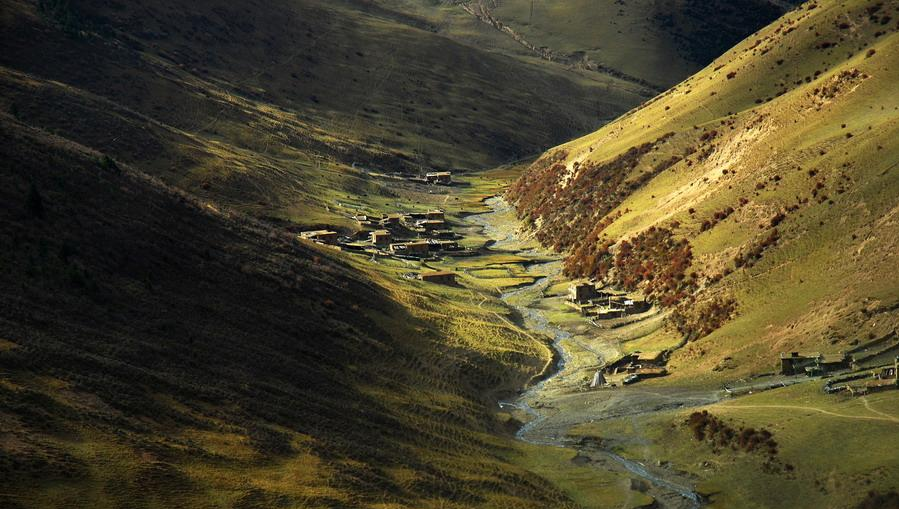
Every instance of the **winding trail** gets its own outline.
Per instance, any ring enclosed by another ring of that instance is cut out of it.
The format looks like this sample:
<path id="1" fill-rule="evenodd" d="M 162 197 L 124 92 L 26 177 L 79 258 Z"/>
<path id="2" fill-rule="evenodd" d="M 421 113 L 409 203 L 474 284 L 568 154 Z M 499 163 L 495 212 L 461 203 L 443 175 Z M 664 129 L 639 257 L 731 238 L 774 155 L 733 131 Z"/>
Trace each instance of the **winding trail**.
<path id="1" fill-rule="evenodd" d="M 863 399 L 866 408 L 873 413 L 880 415 L 874 416 L 842 414 L 815 407 L 794 405 L 773 405 L 741 404 L 731 405 L 727 404 L 721 405 L 716 408 L 717 412 L 742 409 L 785 409 L 814 412 L 833 417 L 850 419 L 865 420 L 883 421 L 899 423 L 899 418 L 885 413 L 872 408 L 867 399 Z"/>

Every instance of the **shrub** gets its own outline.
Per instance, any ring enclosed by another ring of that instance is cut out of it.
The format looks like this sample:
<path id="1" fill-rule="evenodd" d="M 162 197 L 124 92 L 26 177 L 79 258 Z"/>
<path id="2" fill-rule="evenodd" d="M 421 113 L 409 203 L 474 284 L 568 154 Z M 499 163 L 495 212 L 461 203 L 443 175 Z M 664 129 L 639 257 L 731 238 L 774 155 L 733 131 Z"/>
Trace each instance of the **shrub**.
<path id="1" fill-rule="evenodd" d="M 725 324 L 736 313 L 737 303 L 732 297 L 718 297 L 705 302 L 697 304 L 693 299 L 689 299 L 677 306 L 669 317 L 670 323 L 689 341 L 697 340 L 710 334 Z"/>
<path id="2" fill-rule="evenodd" d="M 98 162 L 98 166 L 105 171 L 118 174 L 121 173 L 121 170 L 115 161 L 107 155 L 104 154 Z"/>

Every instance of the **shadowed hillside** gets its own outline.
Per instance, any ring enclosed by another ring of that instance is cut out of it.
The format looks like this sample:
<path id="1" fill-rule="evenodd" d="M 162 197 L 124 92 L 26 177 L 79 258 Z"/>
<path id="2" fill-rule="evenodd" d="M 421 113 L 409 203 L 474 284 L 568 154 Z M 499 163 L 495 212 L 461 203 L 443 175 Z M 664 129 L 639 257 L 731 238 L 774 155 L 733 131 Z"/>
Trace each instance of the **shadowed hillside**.
<path id="1" fill-rule="evenodd" d="M 353 182 L 363 174 L 350 165 L 415 173 L 433 168 L 483 168 L 528 155 L 594 128 L 649 96 L 649 91 L 611 78 L 588 79 L 560 68 L 528 62 L 469 46 L 434 33 L 429 22 L 360 2 L 282 1 L 260 5 L 208 0 L 187 4 L 165 0 L 146 3 L 44 1 L 11 1 L 0 18 L 2 51 L 0 77 L 5 110 L 14 105 L 22 121 L 54 132 L 123 160 L 184 189 L 223 200 L 244 210 L 255 209 L 301 221 L 301 215 L 323 208 L 324 198 L 344 190 L 353 195 Z"/>
<path id="2" fill-rule="evenodd" d="M 897 327 L 896 222 L 899 104 L 895 89 L 899 59 L 899 6 L 888 2 L 862 1 L 809 1 L 731 50 L 695 76 L 597 132 L 548 152 L 515 185 L 509 194 L 542 241 L 568 253 L 566 269 L 570 275 L 596 277 L 630 289 L 640 288 L 672 311 L 666 332 L 672 346 L 684 338 L 691 341 L 670 363 L 682 373 L 700 375 L 715 367 L 725 376 L 772 368 L 778 350 L 844 351 L 861 339 L 881 335 Z"/>
<path id="3" fill-rule="evenodd" d="M 662 91 L 702 67 L 748 35 L 780 16 L 789 3 L 764 0 L 626 0 L 577 0 L 561 2 L 549 0 L 510 0 L 496 1 L 478 0 L 455 3 L 466 6 L 471 12 L 516 43 L 515 52 L 525 55 L 534 55 L 596 75 L 614 76 Z M 400 0 L 383 0 L 394 4 Z"/>
<path id="4" fill-rule="evenodd" d="M 1 117 L 0 264 L 0 373 L 0 437 L 0 505 L 16 507 L 294 506 L 305 507 L 367 507 L 386 503 L 393 507 L 564 507 L 565 499 L 542 480 L 499 459 L 507 444 L 497 436 L 483 401 L 493 390 L 518 386 L 546 362 L 544 348 L 491 316 L 443 316 L 453 305 L 409 287 L 393 288 L 386 278 L 358 270 L 283 231 L 199 201 L 77 145 Z M 494 350 L 462 348 L 456 334 L 474 317 L 493 342 Z"/>

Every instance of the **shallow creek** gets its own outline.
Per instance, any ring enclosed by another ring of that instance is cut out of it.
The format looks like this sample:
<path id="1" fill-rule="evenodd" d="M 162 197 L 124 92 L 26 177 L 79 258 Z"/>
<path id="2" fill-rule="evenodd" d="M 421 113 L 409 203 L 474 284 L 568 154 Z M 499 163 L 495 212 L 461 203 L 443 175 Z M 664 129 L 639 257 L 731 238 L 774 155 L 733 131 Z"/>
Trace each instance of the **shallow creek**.
<path id="1" fill-rule="evenodd" d="M 513 253 L 536 261 L 527 268 L 533 274 L 539 276 L 534 283 L 502 293 L 501 300 L 517 311 L 529 332 L 542 334 L 552 339 L 551 344 L 556 353 L 554 366 L 543 379 L 533 384 L 514 399 L 498 403 L 501 408 L 522 411 L 529 419 L 516 433 L 516 438 L 532 444 L 573 448 L 592 465 L 597 468 L 626 472 L 648 483 L 647 493 L 654 497 L 659 507 L 680 509 L 701 507 L 701 499 L 691 486 L 691 479 L 666 469 L 652 467 L 622 457 L 595 444 L 578 443 L 567 437 L 567 431 L 574 425 L 620 416 L 642 414 L 679 407 L 710 403 L 721 397 L 708 391 L 649 391 L 629 388 L 612 391 L 577 392 L 576 387 L 583 384 L 584 366 L 576 366 L 566 345 L 576 344 L 575 334 L 551 323 L 545 310 L 538 306 L 545 292 L 561 271 L 561 262 L 556 255 L 533 247 L 520 234 L 510 206 L 499 197 L 486 200 L 491 212 L 468 217 L 468 221 L 482 227 L 486 236 L 491 239 L 490 248 L 495 251 Z M 599 339 L 590 343 L 597 345 L 594 349 L 577 342 L 600 358 L 601 352 L 616 351 L 612 336 L 604 341 L 597 332 Z"/>

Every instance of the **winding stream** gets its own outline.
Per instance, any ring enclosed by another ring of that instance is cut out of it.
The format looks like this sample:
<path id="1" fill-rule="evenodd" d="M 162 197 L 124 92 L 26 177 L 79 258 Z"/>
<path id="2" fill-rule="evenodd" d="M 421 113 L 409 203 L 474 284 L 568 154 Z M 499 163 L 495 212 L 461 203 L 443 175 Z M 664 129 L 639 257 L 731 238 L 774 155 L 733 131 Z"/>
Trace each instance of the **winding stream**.
<path id="1" fill-rule="evenodd" d="M 528 267 L 529 272 L 541 275 L 535 282 L 503 293 L 500 299 L 520 314 L 527 329 L 552 338 L 552 347 L 556 352 L 554 370 L 545 377 L 528 388 L 513 400 L 499 402 L 500 408 L 516 408 L 531 417 L 515 434 L 516 438 L 531 444 L 579 449 L 577 445 L 560 433 L 558 426 L 548 426 L 549 415 L 540 408 L 535 408 L 531 403 L 545 397 L 546 385 L 572 374 L 568 372 L 571 356 L 562 343 L 573 338 L 571 333 L 550 323 L 545 311 L 534 306 L 561 270 L 561 260 L 534 263 Z M 652 472 L 644 464 L 624 458 L 610 451 L 601 449 L 594 452 L 634 475 L 648 482 L 652 487 L 651 491 L 660 507 L 683 508 L 697 508 L 701 506 L 701 497 L 691 488 L 664 478 Z M 546 257 L 546 253 L 533 250 L 520 249 L 525 243 L 516 230 L 503 227 L 501 215 L 511 213 L 509 205 L 501 198 L 493 197 L 484 202 L 493 210 L 468 218 L 471 222 L 482 227 L 485 234 L 492 240 L 491 249 L 513 252 L 521 256 Z"/>

